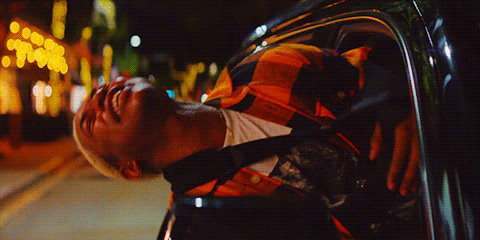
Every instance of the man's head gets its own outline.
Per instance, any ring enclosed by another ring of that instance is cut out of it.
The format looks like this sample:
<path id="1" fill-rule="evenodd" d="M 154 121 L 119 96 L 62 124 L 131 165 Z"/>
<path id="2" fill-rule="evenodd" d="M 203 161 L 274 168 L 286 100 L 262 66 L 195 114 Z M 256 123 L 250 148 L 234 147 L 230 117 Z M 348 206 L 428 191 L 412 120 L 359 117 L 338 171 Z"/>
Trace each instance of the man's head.
<path id="1" fill-rule="evenodd" d="M 100 87 L 92 92 L 85 100 L 74 117 L 73 127 L 75 139 L 80 149 L 91 163 L 103 174 L 113 178 L 134 179 L 162 172 L 151 165 L 154 144 L 161 136 L 162 123 L 173 110 L 173 102 L 164 91 L 154 87 L 151 83 L 142 78 L 127 79 L 121 79 Z"/>

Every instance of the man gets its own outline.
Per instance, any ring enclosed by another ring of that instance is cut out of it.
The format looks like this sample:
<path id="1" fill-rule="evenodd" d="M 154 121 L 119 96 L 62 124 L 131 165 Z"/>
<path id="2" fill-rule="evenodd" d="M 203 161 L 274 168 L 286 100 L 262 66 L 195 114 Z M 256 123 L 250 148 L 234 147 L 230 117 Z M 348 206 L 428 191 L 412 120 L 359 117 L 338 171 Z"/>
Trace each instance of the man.
<path id="1" fill-rule="evenodd" d="M 216 107 L 190 102 L 180 102 L 169 98 L 167 94 L 141 78 L 121 79 L 99 88 L 86 99 L 74 118 L 74 133 L 79 147 L 93 165 L 106 176 L 122 179 L 137 179 L 160 174 L 165 168 L 190 155 L 208 149 L 229 146 L 264 138 L 288 134 L 294 129 L 306 129 L 310 124 L 329 125 L 340 111 L 345 98 L 352 101 L 364 83 L 362 63 L 365 59 L 369 48 L 358 48 L 340 56 L 333 51 L 300 44 L 281 44 L 255 52 L 236 65 L 225 69 L 209 99 L 209 103 Z M 274 174 L 275 170 L 281 169 L 288 161 L 281 161 L 277 158 L 269 158 L 241 170 L 227 182 L 220 183 L 213 181 L 185 192 L 192 195 L 201 195 L 213 192 L 215 196 L 272 195 L 280 184 L 286 184 L 302 190 L 308 189 L 301 176 L 293 183 L 286 180 L 285 172 Z M 400 192 L 405 195 L 417 189 L 415 183 L 418 164 L 418 152 L 409 155 L 411 139 L 415 139 L 412 116 L 398 127 L 393 161 L 388 176 L 388 187 L 395 191 L 404 162 L 410 161 Z M 381 126 L 377 125 L 372 139 L 370 159 L 376 159 L 382 140 Z M 336 134 L 332 142 L 359 154 L 358 150 L 340 134 Z M 288 163 L 290 171 L 299 171 Z M 266 183 L 259 187 L 258 182 Z"/>

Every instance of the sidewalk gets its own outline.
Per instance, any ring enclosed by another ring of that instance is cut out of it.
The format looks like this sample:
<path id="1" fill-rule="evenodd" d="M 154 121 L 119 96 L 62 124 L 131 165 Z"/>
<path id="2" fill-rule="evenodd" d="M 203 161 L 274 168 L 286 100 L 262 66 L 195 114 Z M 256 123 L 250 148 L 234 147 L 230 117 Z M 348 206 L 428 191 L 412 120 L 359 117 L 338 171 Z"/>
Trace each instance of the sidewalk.
<path id="1" fill-rule="evenodd" d="M 23 142 L 19 149 L 13 149 L 8 152 L 2 152 L 0 159 L 0 200 L 12 193 L 34 182 L 51 170 L 63 164 L 64 159 L 72 156 L 78 151 L 75 143 L 72 137 L 65 136 L 54 141 L 46 142 Z"/>

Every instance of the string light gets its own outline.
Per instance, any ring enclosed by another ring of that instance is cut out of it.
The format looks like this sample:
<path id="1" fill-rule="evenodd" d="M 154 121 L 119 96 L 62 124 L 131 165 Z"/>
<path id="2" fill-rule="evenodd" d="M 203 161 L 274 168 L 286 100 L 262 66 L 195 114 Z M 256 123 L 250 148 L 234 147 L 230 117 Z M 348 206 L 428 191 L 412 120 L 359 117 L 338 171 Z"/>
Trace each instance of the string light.
<path id="1" fill-rule="evenodd" d="M 10 66 L 11 62 L 11 60 L 9 56 L 3 56 L 1 62 L 2 60 L 2 66 L 6 68 Z"/>
<path id="2" fill-rule="evenodd" d="M 6 48 L 10 51 L 15 51 L 16 61 L 16 66 L 19 68 L 23 68 L 26 62 L 33 63 L 36 61 L 39 68 L 47 66 L 49 70 L 66 74 L 68 71 L 68 66 L 65 57 L 65 47 L 57 43 L 52 38 L 44 38 L 41 34 L 36 31 L 33 31 L 27 27 L 22 28 L 18 22 L 15 21 L 10 24 L 10 28 L 12 32 L 21 32 L 22 38 L 26 40 L 10 38 L 6 42 Z M 3 66 L 11 66 L 11 59 L 9 64 L 7 64 L 7 60 L 2 61 Z M 35 49 L 34 45 L 37 46 Z"/>
<path id="3" fill-rule="evenodd" d="M 11 21 L 10 27 L 10 31 L 15 34 L 16 33 L 20 30 L 20 26 L 18 22 L 14 21 L 12 23 Z"/>

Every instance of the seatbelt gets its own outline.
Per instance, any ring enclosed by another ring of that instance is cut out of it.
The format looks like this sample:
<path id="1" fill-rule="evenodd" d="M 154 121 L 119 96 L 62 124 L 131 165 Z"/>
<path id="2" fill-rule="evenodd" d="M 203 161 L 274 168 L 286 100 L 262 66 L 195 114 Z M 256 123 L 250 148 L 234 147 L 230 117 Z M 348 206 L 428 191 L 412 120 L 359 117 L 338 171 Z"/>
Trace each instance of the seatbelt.
<path id="1" fill-rule="evenodd" d="M 328 141 L 339 131 L 337 131 L 345 121 L 353 116 L 385 101 L 390 96 L 387 91 L 370 98 L 367 98 L 352 106 L 345 114 L 341 114 L 330 126 L 321 126 L 318 124 L 307 129 L 293 129 L 291 134 L 262 139 L 244 143 L 219 149 L 209 149 L 201 151 L 186 157 L 170 165 L 164 169 L 164 177 L 171 183 L 173 192 L 182 193 L 193 188 L 217 179 L 222 179 L 229 176 L 233 176 L 237 171 L 244 167 L 280 153 L 287 150 L 303 141 L 310 139 Z"/>

